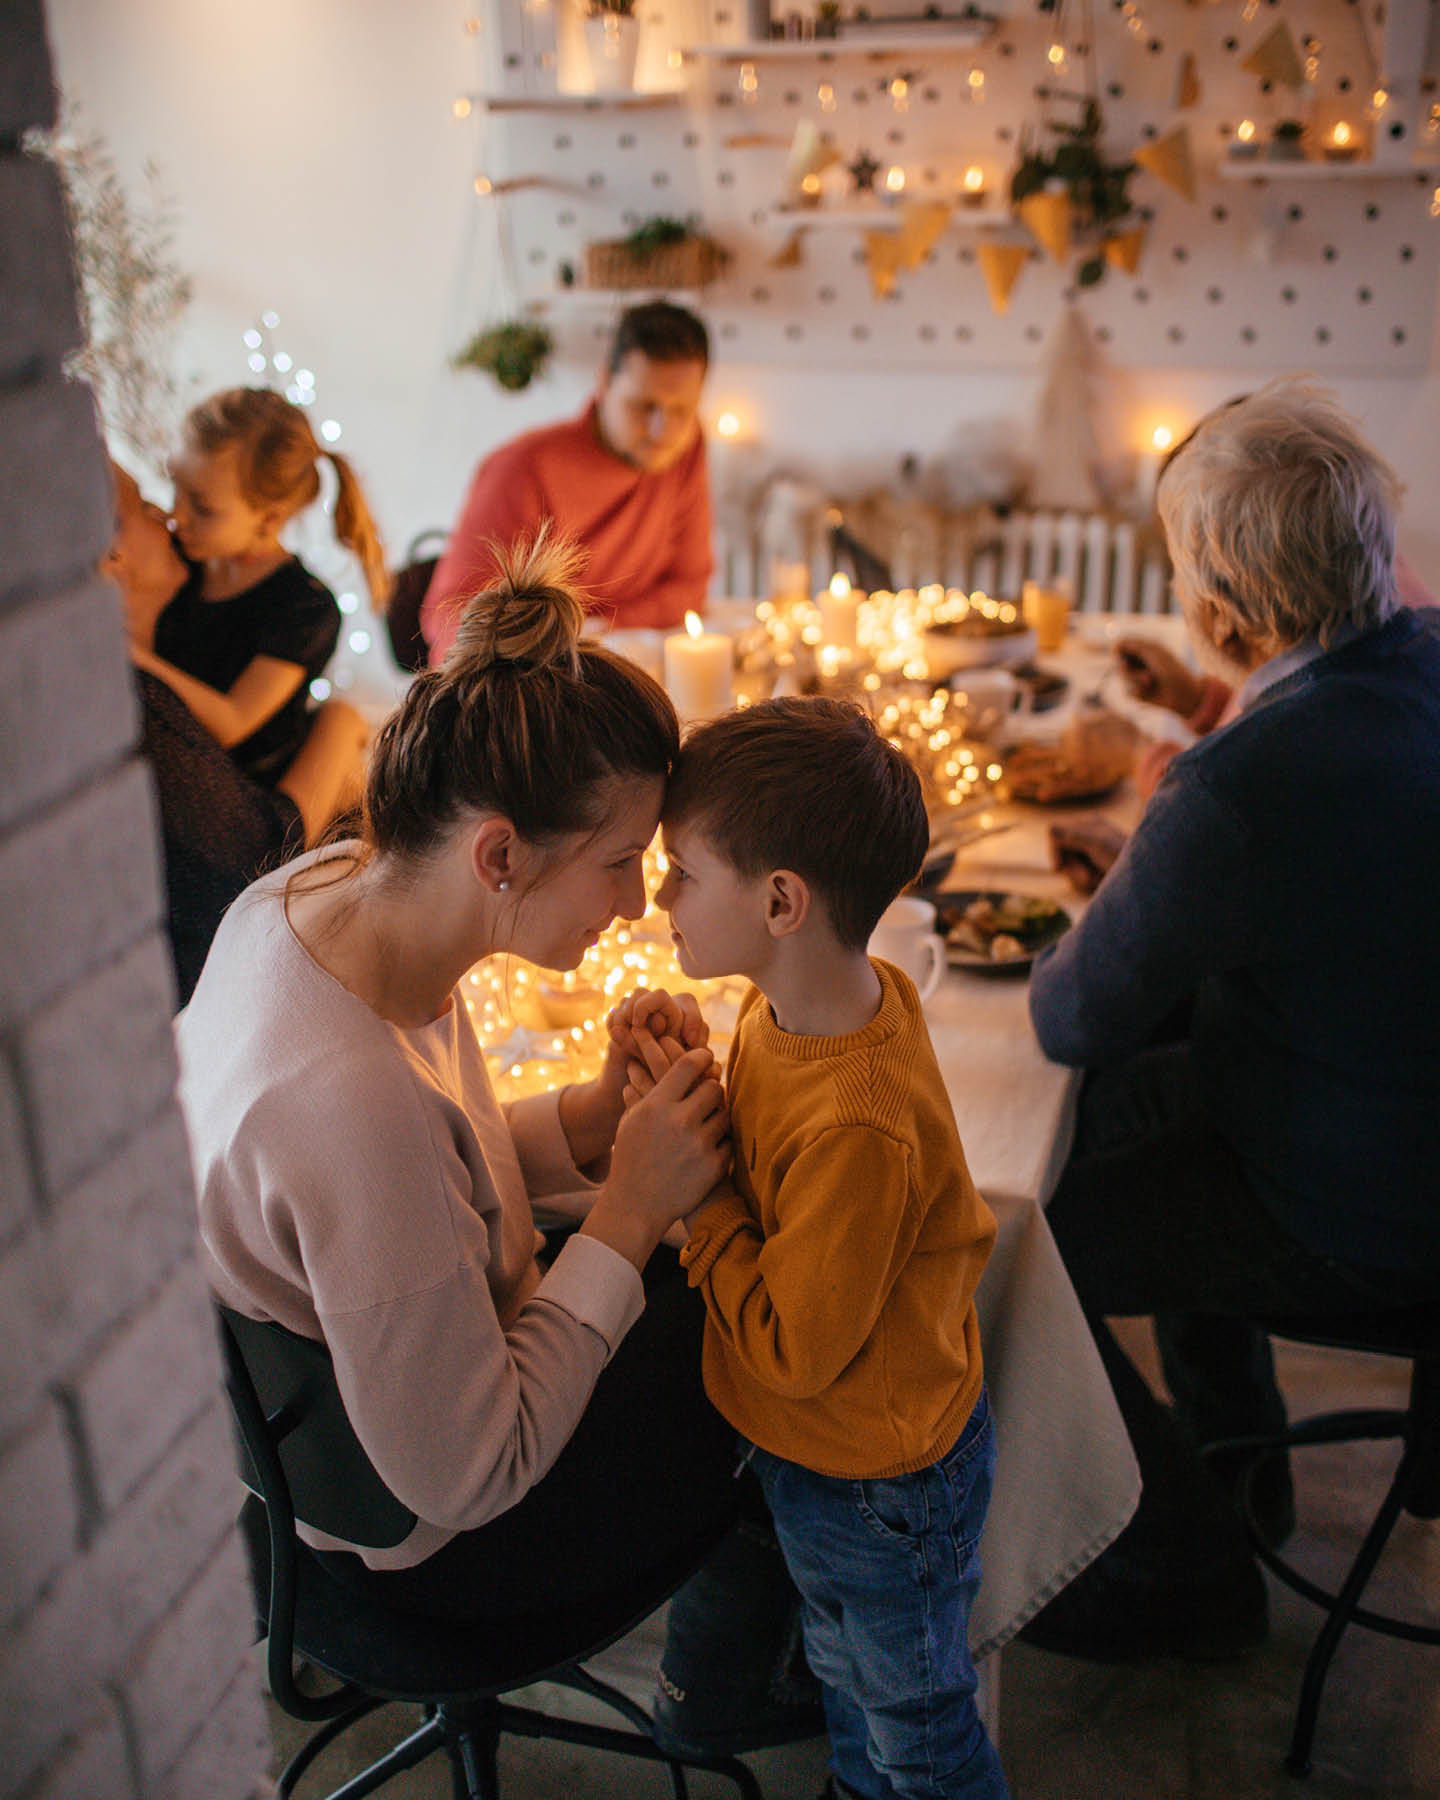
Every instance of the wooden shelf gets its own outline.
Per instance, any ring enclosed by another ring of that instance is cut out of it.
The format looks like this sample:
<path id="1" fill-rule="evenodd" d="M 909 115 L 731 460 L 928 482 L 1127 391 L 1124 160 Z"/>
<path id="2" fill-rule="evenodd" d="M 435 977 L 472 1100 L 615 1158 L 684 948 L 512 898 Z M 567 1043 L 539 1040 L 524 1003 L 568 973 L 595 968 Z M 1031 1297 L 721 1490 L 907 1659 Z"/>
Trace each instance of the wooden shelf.
<path id="1" fill-rule="evenodd" d="M 614 110 L 626 111 L 645 110 L 679 104 L 687 97 L 680 89 L 655 92 L 576 93 L 532 94 L 473 93 L 467 97 L 474 106 L 493 112 L 546 111 L 564 112 Z"/>
<path id="2" fill-rule="evenodd" d="M 814 38 L 792 41 L 775 39 L 733 43 L 711 43 L 684 47 L 683 54 L 687 58 L 748 62 L 865 57 L 881 58 L 925 53 L 960 54 L 972 51 L 987 39 L 995 27 L 990 20 L 977 20 L 972 26 L 958 25 L 906 31 L 856 33 L 848 37 Z"/>
<path id="3" fill-rule="evenodd" d="M 1232 181 L 1260 181 L 1273 180 L 1294 181 L 1364 179 L 1372 180 L 1417 179 L 1440 175 L 1440 159 L 1401 164 L 1378 164 L 1367 159 L 1336 160 L 1316 159 L 1270 160 L 1262 156 L 1249 159 L 1223 157 L 1218 166 L 1219 178 Z"/>
<path id="4" fill-rule="evenodd" d="M 972 208 L 935 197 L 915 195 L 894 205 L 809 207 L 782 205 L 769 208 L 769 218 L 786 226 L 849 227 L 865 226 L 874 229 L 899 229 L 906 205 L 950 204 L 951 214 L 946 226 L 964 228 L 1004 225 L 1014 222 L 1009 208 L 990 206 Z"/>

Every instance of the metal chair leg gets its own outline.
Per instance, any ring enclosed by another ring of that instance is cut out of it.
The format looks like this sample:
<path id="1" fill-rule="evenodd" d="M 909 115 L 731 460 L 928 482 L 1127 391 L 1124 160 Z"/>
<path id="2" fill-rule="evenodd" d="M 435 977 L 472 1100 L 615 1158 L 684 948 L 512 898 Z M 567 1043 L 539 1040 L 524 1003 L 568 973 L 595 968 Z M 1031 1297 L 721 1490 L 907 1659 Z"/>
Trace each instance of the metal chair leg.
<path id="1" fill-rule="evenodd" d="M 1361 1596 L 1404 1505 L 1415 1458 L 1413 1449 L 1407 1447 L 1388 1493 L 1333 1604 L 1328 1608 L 1325 1622 L 1312 1647 L 1303 1676 L 1292 1741 L 1285 1765 L 1293 1775 L 1304 1776 L 1312 1770 L 1311 1753 L 1326 1674 L 1340 1639 L 1355 1614 Z"/>

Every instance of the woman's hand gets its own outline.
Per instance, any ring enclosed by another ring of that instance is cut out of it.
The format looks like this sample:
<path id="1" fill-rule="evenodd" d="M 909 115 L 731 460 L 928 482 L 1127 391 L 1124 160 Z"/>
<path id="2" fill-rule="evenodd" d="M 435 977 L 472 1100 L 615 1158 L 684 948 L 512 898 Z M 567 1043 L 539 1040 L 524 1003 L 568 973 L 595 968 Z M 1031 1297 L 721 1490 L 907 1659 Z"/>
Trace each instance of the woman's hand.
<path id="1" fill-rule="evenodd" d="M 707 1045 L 710 1032 L 692 993 L 673 995 L 664 990 L 640 990 L 624 999 L 607 1017 L 608 1044 L 605 1062 L 597 1079 L 565 1088 L 560 1103 L 560 1117 L 575 1163 L 583 1168 L 609 1151 L 624 1107 L 629 1065 L 638 1054 L 635 1035 L 637 1029 L 673 1045 L 677 1055 Z"/>
<path id="2" fill-rule="evenodd" d="M 654 1082 L 652 1089 L 628 1110 L 617 1128 L 609 1175 L 581 1230 L 598 1237 L 641 1268 L 668 1228 L 695 1210 L 729 1167 L 728 1116 L 721 1084 L 713 1078 L 714 1059 L 705 1047 L 682 1052 Z"/>
<path id="3" fill-rule="evenodd" d="M 1127 835 L 1102 815 L 1093 814 L 1065 823 L 1053 823 L 1049 829 L 1050 853 L 1053 867 L 1065 876 L 1077 891 L 1086 895 L 1093 894 L 1123 848 Z"/>
<path id="4" fill-rule="evenodd" d="M 1144 637 L 1126 636 L 1118 640 L 1115 647 L 1121 674 L 1130 693 L 1139 700 L 1164 707 L 1187 719 L 1196 711 L 1204 695 L 1204 682 L 1177 657 L 1160 643 Z"/>

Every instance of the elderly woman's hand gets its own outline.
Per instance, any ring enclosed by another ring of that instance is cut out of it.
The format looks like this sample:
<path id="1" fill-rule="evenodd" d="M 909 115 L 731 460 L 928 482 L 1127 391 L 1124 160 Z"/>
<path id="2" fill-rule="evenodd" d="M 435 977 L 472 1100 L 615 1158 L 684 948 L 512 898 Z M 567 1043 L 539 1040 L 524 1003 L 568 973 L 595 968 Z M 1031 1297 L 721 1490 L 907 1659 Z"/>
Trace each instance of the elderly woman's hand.
<path id="1" fill-rule="evenodd" d="M 1049 831 L 1049 842 L 1052 864 L 1080 894 L 1091 895 L 1118 857 L 1126 841 L 1126 834 L 1102 815 L 1092 814 L 1068 822 L 1051 824 Z"/>
<path id="2" fill-rule="evenodd" d="M 1139 636 L 1125 636 L 1116 641 L 1115 649 L 1121 675 L 1130 693 L 1139 700 L 1166 708 L 1188 719 L 1199 707 L 1205 691 L 1203 681 L 1169 650 L 1154 640 Z"/>

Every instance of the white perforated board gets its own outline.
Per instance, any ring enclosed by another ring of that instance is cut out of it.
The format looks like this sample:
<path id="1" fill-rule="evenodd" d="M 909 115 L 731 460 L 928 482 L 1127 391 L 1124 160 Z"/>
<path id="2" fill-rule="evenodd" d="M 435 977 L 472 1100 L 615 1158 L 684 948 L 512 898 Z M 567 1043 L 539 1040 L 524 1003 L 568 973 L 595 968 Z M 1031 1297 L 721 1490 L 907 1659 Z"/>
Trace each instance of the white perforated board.
<path id="1" fill-rule="evenodd" d="M 741 21 L 729 8 L 643 0 L 642 85 L 685 85 L 683 104 L 638 110 L 474 113 L 477 173 L 553 182 L 476 202 L 496 210 L 497 238 L 480 233 L 481 255 L 505 232 L 519 296 L 542 301 L 562 347 L 588 357 L 628 298 L 557 293 L 561 264 L 581 270 L 586 240 L 622 236 L 650 214 L 693 215 L 734 254 L 728 273 L 697 298 L 727 360 L 817 365 L 989 367 L 1033 364 L 1072 282 L 1078 255 L 1061 267 L 1035 249 L 1003 317 L 993 314 L 975 255 L 978 231 L 958 213 L 922 268 L 902 276 L 892 297 L 876 299 L 865 263 L 863 222 L 806 229 L 798 267 L 772 266 L 798 217 L 784 217 L 786 142 L 802 118 L 831 133 L 846 163 L 862 153 L 905 169 L 907 197 L 952 199 L 965 166 L 981 164 L 992 197 L 1003 193 L 1025 123 L 1078 111 L 1039 99 L 1036 89 L 1057 84 L 1047 59 L 1056 16 L 1026 9 L 1004 19 L 973 53 L 908 52 L 824 62 L 822 52 L 754 62 L 756 89 L 742 95 L 737 64 L 707 56 L 670 70 L 669 49 L 737 37 Z M 1193 204 L 1147 171 L 1133 177 L 1130 192 L 1149 217 L 1149 241 L 1134 277 L 1112 270 L 1083 296 L 1086 316 L 1113 364 L 1403 373 L 1428 365 L 1440 262 L 1440 221 L 1428 215 L 1437 178 L 1425 174 L 1287 179 L 1283 166 L 1251 164 L 1256 180 L 1226 179 L 1220 166 L 1236 122 L 1249 115 L 1264 133 L 1277 118 L 1299 112 L 1321 131 L 1342 114 L 1365 128 L 1370 59 L 1355 5 L 1325 0 L 1304 8 L 1260 5 L 1247 24 L 1243 0 L 1200 6 L 1149 0 L 1136 33 L 1117 4 L 1064 13 L 1068 89 L 1081 92 L 1090 66 L 1106 119 L 1106 150 L 1114 158 L 1187 125 L 1199 183 Z M 1320 43 L 1317 81 L 1300 96 L 1282 88 L 1268 94 L 1239 64 L 1279 18 Z M 1193 54 L 1201 97 L 1184 111 L 1173 106 L 1180 57 Z M 910 78 L 903 111 L 885 89 L 897 72 Z M 729 147 L 735 136 L 777 139 L 775 147 Z M 972 101 L 971 68 L 984 72 L 984 103 Z M 833 111 L 819 105 L 821 82 L 834 88 Z"/>

